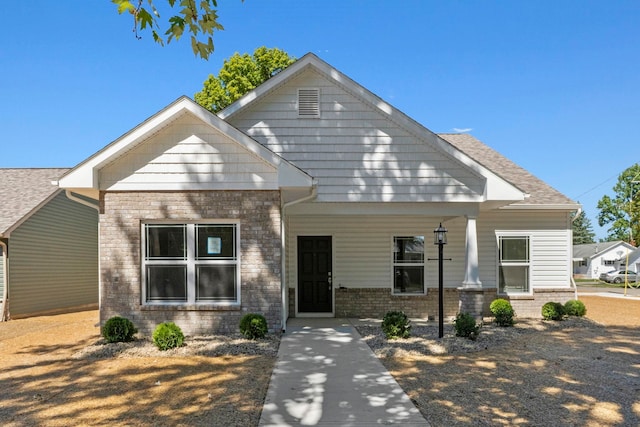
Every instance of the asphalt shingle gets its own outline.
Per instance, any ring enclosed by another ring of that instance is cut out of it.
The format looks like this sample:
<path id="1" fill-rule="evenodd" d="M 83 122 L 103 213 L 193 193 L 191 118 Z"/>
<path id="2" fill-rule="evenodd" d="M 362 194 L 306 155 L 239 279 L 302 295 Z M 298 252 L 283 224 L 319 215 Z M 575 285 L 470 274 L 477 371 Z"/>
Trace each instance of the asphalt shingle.
<path id="1" fill-rule="evenodd" d="M 59 189 L 51 183 L 70 169 L 63 168 L 7 168 L 0 170 L 0 236 L 37 207 Z"/>

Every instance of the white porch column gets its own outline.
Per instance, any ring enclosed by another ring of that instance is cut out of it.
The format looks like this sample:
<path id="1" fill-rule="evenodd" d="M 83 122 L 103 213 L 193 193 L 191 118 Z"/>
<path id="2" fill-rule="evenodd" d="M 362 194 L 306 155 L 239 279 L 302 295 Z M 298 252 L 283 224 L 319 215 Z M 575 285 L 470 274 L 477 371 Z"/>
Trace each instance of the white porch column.
<path id="1" fill-rule="evenodd" d="M 467 220 L 466 231 L 465 258 L 465 276 L 463 282 L 463 288 L 481 288 L 482 286 L 479 276 L 478 245 L 477 243 L 476 216 L 466 216 Z"/>

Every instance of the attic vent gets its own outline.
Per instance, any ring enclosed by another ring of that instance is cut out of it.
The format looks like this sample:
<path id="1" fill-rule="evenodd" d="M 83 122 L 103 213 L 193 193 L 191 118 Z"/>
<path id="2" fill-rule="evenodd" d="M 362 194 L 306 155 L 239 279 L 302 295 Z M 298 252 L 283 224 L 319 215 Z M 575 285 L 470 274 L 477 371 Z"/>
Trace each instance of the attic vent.
<path id="1" fill-rule="evenodd" d="M 304 89 L 298 89 L 298 117 L 320 117 L 319 89 L 315 88 L 306 88 Z"/>

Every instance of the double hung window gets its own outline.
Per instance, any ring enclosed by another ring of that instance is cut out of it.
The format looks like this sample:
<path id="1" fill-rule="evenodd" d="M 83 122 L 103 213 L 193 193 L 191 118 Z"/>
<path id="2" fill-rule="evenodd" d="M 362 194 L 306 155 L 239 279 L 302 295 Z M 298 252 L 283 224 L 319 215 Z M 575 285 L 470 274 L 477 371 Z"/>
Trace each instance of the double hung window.
<path id="1" fill-rule="evenodd" d="M 424 251 L 424 236 L 405 236 L 401 237 L 394 237 L 393 246 L 393 274 L 394 278 L 393 291 L 394 294 L 424 294 L 425 290 L 424 285 L 424 268 L 425 264 Z"/>
<path id="2" fill-rule="evenodd" d="M 234 223 L 157 224 L 149 223 L 143 226 L 144 255 L 143 260 L 143 298 L 146 303 L 208 303 L 235 304 L 240 302 L 239 255 L 239 225 Z"/>
<path id="3" fill-rule="evenodd" d="M 498 235 L 499 283 L 498 293 L 530 293 L 530 240 L 529 236 L 517 235 Z"/>

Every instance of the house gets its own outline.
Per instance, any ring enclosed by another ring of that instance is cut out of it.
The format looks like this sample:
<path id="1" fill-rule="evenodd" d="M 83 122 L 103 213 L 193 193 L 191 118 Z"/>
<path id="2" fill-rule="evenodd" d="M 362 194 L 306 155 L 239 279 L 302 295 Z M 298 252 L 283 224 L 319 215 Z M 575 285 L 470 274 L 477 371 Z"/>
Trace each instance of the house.
<path id="1" fill-rule="evenodd" d="M 0 316 L 2 320 L 40 314 L 70 311 L 78 309 L 98 306 L 98 255 L 97 235 L 98 213 L 85 199 L 80 203 L 51 183 L 69 169 L 0 169 Z"/>
<path id="2" fill-rule="evenodd" d="M 625 269 L 630 270 L 636 272 L 640 272 L 640 248 L 639 248 L 632 251 L 633 252 L 628 252 L 618 259 L 618 264 L 620 269 Z"/>
<path id="3" fill-rule="evenodd" d="M 251 311 L 264 314 L 271 330 L 283 328 L 288 317 L 321 316 L 382 317 L 388 310 L 401 309 L 413 318 L 438 315 L 438 252 L 431 233 L 441 223 L 448 231 L 444 265 L 445 314 L 452 317 L 459 311 L 487 315 L 490 302 L 498 296 L 510 299 L 519 316 L 540 316 L 540 307 L 549 300 L 563 302 L 575 296 L 571 284 L 572 238 L 570 214 L 580 206 L 468 134 L 436 135 L 314 55 L 308 54 L 215 116 L 183 96 L 62 176 L 58 186 L 100 201 L 101 321 L 118 314 L 130 318 L 141 331 L 150 332 L 160 321 L 175 321 L 188 334 L 235 331 L 242 315 Z"/>
<path id="4" fill-rule="evenodd" d="M 637 249 L 630 244 L 623 241 L 613 241 L 611 242 L 602 242 L 598 243 L 573 245 L 573 272 L 575 276 L 583 278 L 591 278 L 595 279 L 599 278 L 600 274 L 606 272 L 616 269 L 621 268 L 620 265 L 625 263 L 620 261 L 621 258 L 626 258 L 627 254 Z"/>

